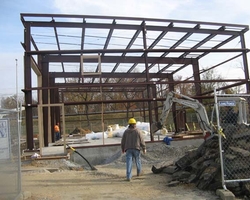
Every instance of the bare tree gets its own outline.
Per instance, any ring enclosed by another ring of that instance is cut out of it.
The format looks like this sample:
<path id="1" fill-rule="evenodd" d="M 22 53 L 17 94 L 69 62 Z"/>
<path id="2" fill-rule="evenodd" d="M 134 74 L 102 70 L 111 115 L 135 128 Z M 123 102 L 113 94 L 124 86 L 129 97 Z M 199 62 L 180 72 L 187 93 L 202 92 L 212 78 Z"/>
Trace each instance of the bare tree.
<path id="1" fill-rule="evenodd" d="M 15 95 L 11 96 L 4 98 L 1 99 L 1 107 L 7 109 L 12 109 L 17 108 L 17 97 L 18 96 Z"/>
<path id="2" fill-rule="evenodd" d="M 188 95 L 192 96 L 194 93 L 194 88 L 192 83 L 180 83 L 176 85 L 175 86 L 175 92 L 179 92 L 180 93 L 188 96 Z M 180 76 L 176 76 L 175 79 L 176 81 L 180 81 L 183 80 L 183 77 L 179 75 Z"/>

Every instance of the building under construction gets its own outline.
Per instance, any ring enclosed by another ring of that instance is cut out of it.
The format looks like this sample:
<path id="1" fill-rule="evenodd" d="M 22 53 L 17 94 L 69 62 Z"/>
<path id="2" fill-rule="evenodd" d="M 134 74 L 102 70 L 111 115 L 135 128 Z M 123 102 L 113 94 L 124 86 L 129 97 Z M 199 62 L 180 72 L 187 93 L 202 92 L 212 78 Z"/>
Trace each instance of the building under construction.
<path id="1" fill-rule="evenodd" d="M 212 98 L 213 91 L 202 91 L 201 85 L 205 83 L 215 83 L 222 82 L 227 84 L 216 89 L 220 91 L 238 86 L 243 86 L 246 93 L 250 92 L 248 63 L 247 54 L 249 50 L 246 46 L 244 35 L 250 28 L 246 25 L 161 19 L 124 17 L 106 16 L 73 15 L 53 14 L 38 14 L 22 13 L 21 18 L 24 28 L 24 40 L 22 44 L 24 49 L 24 86 L 26 118 L 27 148 L 33 149 L 33 108 L 38 107 L 39 128 L 42 132 L 45 147 L 52 140 L 53 124 L 65 118 L 64 107 L 75 105 L 107 105 L 125 103 L 129 104 L 137 103 L 142 111 L 144 120 L 151 123 L 158 120 L 161 102 L 165 100 L 166 91 L 174 91 L 177 84 L 191 84 L 194 92 L 193 98 L 197 99 Z M 220 80 L 202 80 L 201 75 L 209 70 L 218 69 L 233 70 L 237 68 L 231 65 L 235 62 L 242 62 L 242 76 Z M 88 92 L 101 94 L 99 99 L 69 102 L 64 99 L 67 93 L 83 93 Z M 110 93 L 124 93 L 131 94 L 124 98 L 107 98 Z M 34 95 L 38 96 L 38 104 L 32 101 Z M 37 86 L 31 79 L 35 75 Z M 185 77 L 185 79 L 175 79 L 179 76 Z M 73 82 L 68 79 L 77 80 Z M 106 109 L 101 111 L 105 113 Z"/>

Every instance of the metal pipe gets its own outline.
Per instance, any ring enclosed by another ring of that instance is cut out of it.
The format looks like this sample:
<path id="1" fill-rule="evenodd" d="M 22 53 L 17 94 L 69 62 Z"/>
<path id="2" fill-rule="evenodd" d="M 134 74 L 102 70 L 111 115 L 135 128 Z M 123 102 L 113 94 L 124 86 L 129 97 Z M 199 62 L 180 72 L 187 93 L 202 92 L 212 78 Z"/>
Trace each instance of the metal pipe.
<path id="1" fill-rule="evenodd" d="M 22 193 L 20 192 L 22 191 L 21 182 L 22 178 L 21 177 L 21 147 L 20 143 L 21 141 L 20 136 L 21 138 L 20 131 L 21 130 L 20 127 L 21 123 L 20 125 L 21 120 L 20 122 L 21 116 L 21 108 L 22 108 L 21 104 L 19 108 L 18 99 L 18 59 L 15 59 L 16 63 L 16 109 L 17 113 L 16 111 L 17 117 L 17 127 L 18 143 L 18 158 L 19 156 L 18 165 L 18 192 Z"/>
<path id="2" fill-rule="evenodd" d="M 221 170 L 222 186 L 224 190 L 227 190 L 225 183 L 224 174 L 223 156 L 222 154 L 223 152 L 221 138 L 221 134 L 218 134 L 219 140 L 219 150 L 220 156 Z M 216 88 L 214 88 L 214 105 L 216 113 L 217 119 L 218 132 L 220 132 L 221 128 L 219 118 L 219 113 L 217 99 L 216 92 Z"/>

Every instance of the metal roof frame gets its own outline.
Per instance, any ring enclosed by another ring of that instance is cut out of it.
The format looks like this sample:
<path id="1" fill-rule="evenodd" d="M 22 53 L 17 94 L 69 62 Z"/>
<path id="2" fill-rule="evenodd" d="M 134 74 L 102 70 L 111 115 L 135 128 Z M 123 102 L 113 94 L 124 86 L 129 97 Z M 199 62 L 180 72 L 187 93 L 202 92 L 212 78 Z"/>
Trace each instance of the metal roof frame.
<path id="1" fill-rule="evenodd" d="M 217 90 L 233 87 L 237 85 L 246 85 L 246 92 L 250 93 L 248 65 L 246 56 L 249 51 L 246 47 L 244 35 L 249 29 L 248 25 L 179 20 L 146 18 L 132 17 L 104 16 L 51 14 L 21 13 L 21 18 L 24 28 L 24 42 L 22 43 L 25 53 L 24 59 L 25 63 L 25 86 L 24 90 L 26 106 L 26 123 L 32 124 L 32 91 L 41 91 L 43 103 L 48 103 L 49 96 L 53 96 L 50 103 L 59 103 L 58 95 L 60 91 L 65 92 L 65 89 L 75 91 L 86 91 L 87 87 L 96 91 L 96 87 L 103 87 L 105 92 L 122 91 L 127 87 L 129 92 L 133 86 L 135 91 L 145 91 L 146 99 L 135 99 L 134 101 L 146 102 L 150 105 L 147 110 L 151 112 L 150 102 L 162 101 L 153 88 L 157 85 L 165 84 L 172 90 L 175 85 L 183 81 L 174 81 L 174 76 L 191 66 L 191 76 L 182 82 L 192 82 L 196 89 L 196 97 L 202 98 L 202 96 L 214 92 L 202 93 L 200 84 L 207 81 L 200 78 L 200 74 L 205 72 L 199 68 L 199 61 L 209 55 L 216 55 L 225 53 L 230 54 L 229 58 L 213 65 L 210 69 L 216 68 L 238 57 L 242 57 L 245 74 L 244 79 L 233 79 L 221 80 L 233 83 Z M 81 55 L 100 55 L 103 72 L 98 75 L 94 73 L 98 71 L 98 64 L 95 59 L 84 59 L 92 73 L 81 76 L 80 59 Z M 37 75 L 40 84 L 36 87 L 32 86 L 31 75 L 32 68 Z M 66 82 L 67 78 L 78 78 L 78 83 L 70 84 Z M 238 49 L 230 43 L 240 40 Z M 28 143 L 30 149 L 33 144 L 31 138 Z M 27 130 L 29 137 L 33 130 Z M 149 123 L 153 120 L 149 115 Z M 113 90 L 107 88 L 112 86 Z M 84 82 L 87 78 L 89 82 Z"/>

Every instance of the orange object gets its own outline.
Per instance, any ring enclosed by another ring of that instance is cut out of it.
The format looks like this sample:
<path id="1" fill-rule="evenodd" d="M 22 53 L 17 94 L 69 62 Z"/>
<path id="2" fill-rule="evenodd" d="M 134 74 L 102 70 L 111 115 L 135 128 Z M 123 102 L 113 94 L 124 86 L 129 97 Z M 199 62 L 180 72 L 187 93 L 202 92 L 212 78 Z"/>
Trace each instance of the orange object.
<path id="1" fill-rule="evenodd" d="M 54 126 L 54 131 L 56 132 L 60 132 L 59 126 L 57 125 Z"/>

